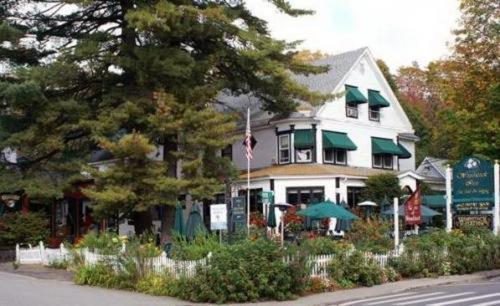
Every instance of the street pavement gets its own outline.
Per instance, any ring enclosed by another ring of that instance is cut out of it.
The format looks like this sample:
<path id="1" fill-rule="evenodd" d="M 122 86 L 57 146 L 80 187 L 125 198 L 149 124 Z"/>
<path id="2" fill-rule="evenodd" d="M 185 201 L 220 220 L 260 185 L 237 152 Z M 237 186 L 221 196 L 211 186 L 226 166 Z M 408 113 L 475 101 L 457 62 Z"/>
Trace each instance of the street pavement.
<path id="1" fill-rule="evenodd" d="M 435 286 L 430 288 L 426 288 L 379 296 L 352 300 L 329 305 L 350 306 L 391 306 L 395 305 L 400 306 L 420 306 L 424 305 L 433 306 L 487 306 L 500 305 L 500 278 L 497 278 L 489 280 L 458 284 Z"/>
<path id="2" fill-rule="evenodd" d="M 416 306 L 420 305 L 449 306 L 471 305 L 484 306 L 500 305 L 500 271 L 496 270 L 468 275 L 440 277 L 436 279 L 426 279 L 408 280 L 371 287 L 366 287 L 321 294 L 305 296 L 293 301 L 287 301 L 279 302 L 273 301 L 249 304 L 256 306 L 269 306 L 284 305 L 288 306 L 335 305 L 351 305 L 355 306 L 370 305 L 378 306 L 403 305 Z M 155 297 L 132 292 L 76 285 L 66 280 L 67 274 L 57 279 L 47 279 L 54 276 L 40 269 L 25 267 L 25 271 L 5 272 L 0 271 L 0 306 L 170 306 L 201 305 L 169 297 Z"/>

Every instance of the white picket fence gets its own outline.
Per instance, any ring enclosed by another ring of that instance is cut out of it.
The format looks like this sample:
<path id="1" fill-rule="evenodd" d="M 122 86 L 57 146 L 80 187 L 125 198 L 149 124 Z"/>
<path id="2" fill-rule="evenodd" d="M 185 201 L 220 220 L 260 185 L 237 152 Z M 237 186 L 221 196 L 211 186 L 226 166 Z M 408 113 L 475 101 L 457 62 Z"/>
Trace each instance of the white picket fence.
<path id="1" fill-rule="evenodd" d="M 155 273 L 163 273 L 167 272 L 177 278 L 182 276 L 189 277 L 193 277 L 196 273 L 196 267 L 209 264 L 211 253 L 204 259 L 188 261 L 176 260 L 168 258 L 164 251 L 160 256 L 147 259 L 144 263 L 144 268 Z M 16 244 L 16 262 L 19 264 L 37 264 L 48 265 L 52 263 L 66 260 L 70 260 L 71 253 L 62 243 L 58 249 L 47 249 L 41 241 L 37 247 L 20 248 L 20 246 Z M 310 275 L 314 277 L 327 278 L 327 267 L 331 261 L 336 257 L 333 253 L 328 255 L 315 255 L 308 258 L 309 263 L 312 267 Z M 80 251 L 86 265 L 94 265 L 100 263 L 105 263 L 110 265 L 117 269 L 120 268 L 118 257 L 114 255 L 105 255 L 93 252 L 85 248 Z M 380 254 L 364 253 L 365 258 L 369 258 L 374 260 L 383 268 L 385 268 L 390 258 L 399 256 L 402 252 L 402 247 L 398 250 L 391 251 L 385 254 Z M 290 261 L 290 258 L 286 258 L 285 261 Z"/>
<path id="2" fill-rule="evenodd" d="M 71 253 L 61 244 L 59 248 L 55 249 L 47 248 L 44 245 L 41 241 L 38 246 L 34 247 L 28 244 L 28 248 L 21 248 L 18 243 L 16 246 L 16 263 L 21 264 L 37 264 L 48 265 L 54 262 L 68 260 Z"/>

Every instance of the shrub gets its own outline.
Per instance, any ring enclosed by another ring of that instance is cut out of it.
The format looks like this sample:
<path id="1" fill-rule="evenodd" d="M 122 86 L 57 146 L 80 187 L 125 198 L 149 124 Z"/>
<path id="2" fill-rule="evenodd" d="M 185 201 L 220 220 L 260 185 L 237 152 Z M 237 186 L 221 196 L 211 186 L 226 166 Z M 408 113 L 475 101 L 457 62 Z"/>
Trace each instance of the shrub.
<path id="1" fill-rule="evenodd" d="M 223 303 L 228 301 L 239 302 L 256 301 L 264 299 L 284 300 L 292 298 L 297 294 L 305 292 L 308 274 L 305 257 L 298 255 L 292 257 L 291 262 L 287 263 L 283 261 L 284 252 L 272 242 L 264 239 L 258 239 L 254 241 L 247 240 L 238 244 L 226 246 L 215 252 L 209 265 L 204 267 L 198 267 L 194 278 L 180 280 L 178 289 L 179 297 L 196 302 L 202 302 Z"/>
<path id="2" fill-rule="evenodd" d="M 300 248 L 302 250 L 306 253 L 313 255 L 336 254 L 342 253 L 353 248 L 352 244 L 347 243 L 333 240 L 327 237 L 315 237 L 317 238 L 306 239 L 301 243 Z"/>
<path id="3" fill-rule="evenodd" d="M 20 212 L 6 214 L 0 218 L 0 246 L 13 246 L 17 243 L 28 243 L 33 245 L 37 244 L 41 241 L 46 241 L 49 235 L 48 220 L 44 214 L 35 212 L 24 213 Z"/>
<path id="4" fill-rule="evenodd" d="M 351 253 L 346 253 L 336 256 L 330 263 L 327 268 L 327 271 L 330 277 L 341 286 L 350 287 L 353 285 L 370 286 L 381 284 L 383 281 L 383 270 L 378 263 L 371 259 L 365 257 L 363 253 L 359 251 L 355 251 Z"/>
<path id="5" fill-rule="evenodd" d="M 87 248 L 91 251 L 96 252 L 103 255 L 114 255 L 119 253 L 122 248 L 122 242 L 126 239 L 119 237 L 116 233 L 108 232 L 104 232 L 99 234 L 94 231 L 90 231 L 76 246 L 79 248 Z"/>
<path id="6" fill-rule="evenodd" d="M 159 275 L 150 273 L 151 274 L 147 274 L 138 281 L 135 287 L 137 291 L 147 294 L 158 296 L 171 296 L 176 295 L 176 282 L 174 278 L 167 274 L 163 274 Z"/>
<path id="7" fill-rule="evenodd" d="M 353 222 L 353 225 L 351 229 L 346 235 L 346 239 L 356 246 L 357 250 L 375 253 L 385 253 L 393 249 L 393 241 L 389 238 L 387 234 L 390 230 L 390 223 L 380 219 L 374 219 L 367 222 L 362 220 Z"/>
<path id="8" fill-rule="evenodd" d="M 214 252 L 221 249 L 221 245 L 219 241 L 219 237 L 215 235 L 196 235 L 193 240 L 188 241 L 181 237 L 175 237 L 172 247 L 172 258 L 180 260 L 196 260 L 204 258 L 211 252 Z"/>

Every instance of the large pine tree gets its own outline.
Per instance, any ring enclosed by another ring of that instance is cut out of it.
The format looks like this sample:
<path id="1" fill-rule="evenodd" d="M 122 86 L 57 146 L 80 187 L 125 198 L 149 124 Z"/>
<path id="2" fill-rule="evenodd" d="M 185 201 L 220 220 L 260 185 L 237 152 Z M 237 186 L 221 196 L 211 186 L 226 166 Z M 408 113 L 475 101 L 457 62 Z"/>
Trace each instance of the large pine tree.
<path id="1" fill-rule="evenodd" d="M 78 174 L 91 149 L 106 141 L 118 144 L 117 135 L 139 133 L 151 143 L 162 144 L 167 150 L 165 157 L 165 172 L 175 177 L 177 161 L 182 160 L 183 184 L 176 183 L 170 203 L 174 202 L 178 193 L 189 193 L 196 199 L 208 198 L 222 186 L 224 176 L 231 172 L 227 162 L 215 157 L 215 153 L 229 142 L 227 135 L 234 127 L 234 117 L 216 112 L 217 97 L 223 88 L 235 95 L 250 93 L 262 99 L 264 109 L 281 115 L 294 111 L 297 101 L 302 100 L 314 104 L 322 102 L 326 97 L 297 84 L 290 77 L 290 73 L 318 73 L 327 67 L 314 67 L 295 60 L 293 51 L 297 44 L 273 39 L 264 22 L 247 9 L 243 1 L 195 0 L 67 0 L 63 1 L 47 0 L 0 0 L 3 6 L 0 12 L 3 22 L 0 28 L 0 61 L 4 63 L 3 77 L 0 83 L 0 148 L 14 147 L 21 158 L 19 163 L 2 167 L 3 179 L 16 178 L 13 183 L 23 189 L 36 177 L 40 184 L 53 186 L 51 198 L 57 198 Z M 294 9 L 285 0 L 269 0 L 281 12 L 294 16 L 311 13 Z M 97 190 L 118 186 L 122 183 L 97 179 Z M 154 199 L 148 198 L 149 205 L 161 204 L 163 194 Z M 95 190 L 93 195 L 98 205 L 103 204 Z M 98 186 L 106 181 L 107 186 Z"/>

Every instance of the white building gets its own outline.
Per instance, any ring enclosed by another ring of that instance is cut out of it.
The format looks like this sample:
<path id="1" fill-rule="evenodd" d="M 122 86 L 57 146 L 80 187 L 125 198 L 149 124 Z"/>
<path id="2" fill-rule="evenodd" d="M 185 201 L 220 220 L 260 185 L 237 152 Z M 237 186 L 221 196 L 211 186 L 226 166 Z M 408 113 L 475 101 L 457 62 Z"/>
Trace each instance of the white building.
<path id="1" fill-rule="evenodd" d="M 317 60 L 315 64 L 330 66 L 330 71 L 319 75 L 296 76 L 296 80 L 314 90 L 326 93 L 339 94 L 339 98 L 329 101 L 318 107 L 313 107 L 304 103 L 299 106 L 298 111 L 287 118 L 278 119 L 259 108 L 260 102 L 254 97 L 245 96 L 233 97 L 224 97 L 223 101 L 229 109 L 236 109 L 244 113 L 249 106 L 251 110 L 252 134 L 257 141 L 251 163 L 251 210 L 261 209 L 257 195 L 259 191 L 275 191 L 275 203 L 307 204 L 315 200 L 329 199 L 338 202 L 344 200 L 351 206 L 357 204 L 359 194 L 367 177 L 380 173 L 393 173 L 399 176 L 401 186 L 413 191 L 416 186 L 416 179 L 423 179 L 415 171 L 415 142 L 419 140 L 415 135 L 411 123 L 376 63 L 368 47 Z M 244 147 L 240 139 L 222 153 L 231 157 L 236 167 L 242 171 L 240 179 L 232 188 L 232 196 L 246 194 L 246 172 L 247 162 Z M 243 140 L 244 125 L 240 131 Z"/>

